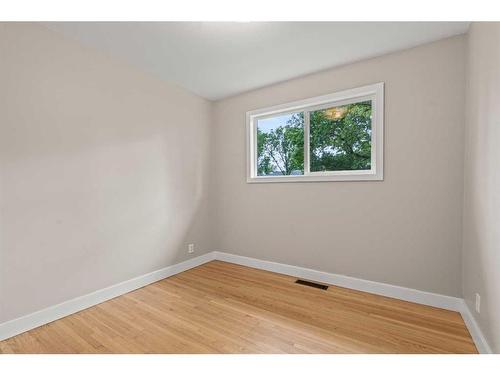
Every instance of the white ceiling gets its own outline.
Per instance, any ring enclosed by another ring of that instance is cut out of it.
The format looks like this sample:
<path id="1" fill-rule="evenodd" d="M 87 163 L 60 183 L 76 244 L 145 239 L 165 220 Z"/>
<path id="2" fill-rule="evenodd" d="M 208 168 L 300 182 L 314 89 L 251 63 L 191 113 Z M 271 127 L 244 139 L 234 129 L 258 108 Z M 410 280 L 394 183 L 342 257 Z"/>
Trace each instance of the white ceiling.
<path id="1" fill-rule="evenodd" d="M 152 74 L 183 87 L 205 98 L 214 100 L 343 64 L 415 46 L 466 32 L 468 28 L 468 22 L 376 22 L 257 22 L 253 23 L 167 22 L 152 23 L 142 22 L 64 22 L 60 23 L 43 23 L 49 28 L 101 50 L 109 55 L 123 59 Z"/>

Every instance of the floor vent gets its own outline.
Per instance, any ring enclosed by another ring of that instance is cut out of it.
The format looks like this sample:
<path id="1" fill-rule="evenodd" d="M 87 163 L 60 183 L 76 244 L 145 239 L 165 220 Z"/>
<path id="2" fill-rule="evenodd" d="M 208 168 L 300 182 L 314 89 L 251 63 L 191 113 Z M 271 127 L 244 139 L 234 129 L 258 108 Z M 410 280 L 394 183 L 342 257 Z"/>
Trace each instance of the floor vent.
<path id="1" fill-rule="evenodd" d="M 305 280 L 299 279 L 297 279 L 295 283 L 307 286 L 324 290 L 326 290 L 329 288 L 327 287 L 329 286 L 320 284 Z"/>

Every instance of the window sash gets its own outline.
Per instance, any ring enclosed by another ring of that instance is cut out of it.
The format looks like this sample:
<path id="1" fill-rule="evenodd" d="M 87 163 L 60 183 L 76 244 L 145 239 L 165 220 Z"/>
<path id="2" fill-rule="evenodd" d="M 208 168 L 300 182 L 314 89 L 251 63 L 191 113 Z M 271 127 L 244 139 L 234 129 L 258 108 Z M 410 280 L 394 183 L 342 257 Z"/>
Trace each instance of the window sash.
<path id="1" fill-rule="evenodd" d="M 351 104 L 370 101 L 372 106 L 371 110 L 373 118 L 373 108 L 374 96 L 372 95 L 333 102 L 315 106 L 307 107 L 304 115 L 305 119 L 307 113 L 307 121 L 305 120 L 304 127 L 304 151 L 307 155 L 308 164 L 307 165 L 307 175 L 327 176 L 357 174 L 360 172 L 372 172 L 373 168 L 374 168 L 373 163 L 375 156 L 373 146 L 375 139 L 373 130 L 371 133 L 371 166 L 370 170 L 350 170 L 328 171 L 310 171 L 310 113 L 313 112 L 336 107 L 339 107 Z M 373 120 L 372 121 L 373 126 Z"/>

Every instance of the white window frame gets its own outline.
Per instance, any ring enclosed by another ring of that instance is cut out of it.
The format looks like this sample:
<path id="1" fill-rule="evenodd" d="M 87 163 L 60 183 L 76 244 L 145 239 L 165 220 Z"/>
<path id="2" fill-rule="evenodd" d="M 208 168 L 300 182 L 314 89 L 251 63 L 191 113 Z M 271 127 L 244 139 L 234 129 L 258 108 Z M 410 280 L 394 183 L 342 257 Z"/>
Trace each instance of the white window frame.
<path id="1" fill-rule="evenodd" d="M 256 110 L 246 112 L 247 138 L 247 183 L 305 182 L 383 180 L 384 100 L 384 82 L 373 84 L 330 94 Z M 309 111 L 334 107 L 368 100 L 372 101 L 371 170 L 358 170 L 311 172 L 309 163 L 310 135 Z M 257 121 L 261 119 L 304 111 L 304 175 L 267 176 L 257 176 Z"/>

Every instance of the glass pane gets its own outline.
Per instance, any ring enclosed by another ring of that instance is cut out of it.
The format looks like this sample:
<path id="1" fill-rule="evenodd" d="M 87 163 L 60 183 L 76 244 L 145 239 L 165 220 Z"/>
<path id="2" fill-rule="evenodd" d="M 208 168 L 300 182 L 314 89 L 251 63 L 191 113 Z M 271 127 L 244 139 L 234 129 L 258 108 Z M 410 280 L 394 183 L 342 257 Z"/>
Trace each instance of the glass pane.
<path id="1" fill-rule="evenodd" d="M 303 175 L 304 171 L 304 112 L 293 113 L 280 115 L 275 117 L 257 120 L 257 176 L 264 176 Z"/>
<path id="2" fill-rule="evenodd" d="M 356 170 L 371 170 L 371 128 L 372 104 L 371 100 L 357 103 L 334 107 L 310 112 L 310 172 Z"/>

